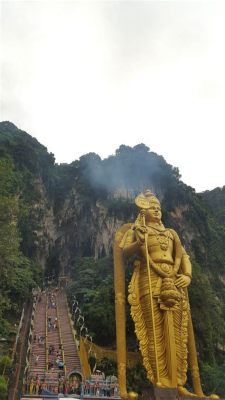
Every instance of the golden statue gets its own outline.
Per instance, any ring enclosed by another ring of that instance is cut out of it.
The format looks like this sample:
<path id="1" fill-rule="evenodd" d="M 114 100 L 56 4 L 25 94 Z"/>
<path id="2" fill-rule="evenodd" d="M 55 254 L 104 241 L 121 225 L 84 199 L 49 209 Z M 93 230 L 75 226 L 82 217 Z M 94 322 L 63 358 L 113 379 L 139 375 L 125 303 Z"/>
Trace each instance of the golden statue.
<path id="1" fill-rule="evenodd" d="M 204 397 L 201 385 L 187 291 L 187 286 L 191 283 L 192 272 L 190 260 L 183 247 L 177 234 L 173 229 L 165 228 L 161 220 L 162 213 L 159 201 L 149 190 L 135 198 L 136 205 L 141 209 L 134 224 L 127 224 L 117 231 L 114 246 L 116 314 L 118 374 L 121 398 L 127 398 L 126 379 L 126 349 L 125 326 L 125 309 L 124 258 L 135 255 L 133 275 L 128 289 L 129 293 L 128 300 L 131 306 L 131 314 L 135 325 L 135 329 L 147 374 L 154 387 L 163 388 L 176 388 L 181 396 L 195 396 Z M 185 387 L 188 365 L 191 371 L 194 390 L 195 394 L 189 392 Z"/>

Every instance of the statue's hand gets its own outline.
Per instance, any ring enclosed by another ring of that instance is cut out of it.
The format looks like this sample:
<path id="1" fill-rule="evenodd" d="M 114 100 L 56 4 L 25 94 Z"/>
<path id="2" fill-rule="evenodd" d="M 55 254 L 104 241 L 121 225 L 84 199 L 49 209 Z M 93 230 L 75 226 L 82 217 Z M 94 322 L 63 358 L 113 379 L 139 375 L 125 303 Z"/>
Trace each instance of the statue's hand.
<path id="1" fill-rule="evenodd" d="M 183 288 L 187 287 L 190 283 L 191 282 L 191 278 L 188 276 L 182 274 L 178 274 L 180 275 L 177 275 L 177 278 L 174 283 L 175 283 L 175 286 L 179 288 Z"/>
<path id="2" fill-rule="evenodd" d="M 145 234 L 147 233 L 147 229 L 146 226 L 140 225 L 138 225 L 135 229 L 135 233 L 137 242 L 141 245 L 143 245 L 145 240 Z"/>

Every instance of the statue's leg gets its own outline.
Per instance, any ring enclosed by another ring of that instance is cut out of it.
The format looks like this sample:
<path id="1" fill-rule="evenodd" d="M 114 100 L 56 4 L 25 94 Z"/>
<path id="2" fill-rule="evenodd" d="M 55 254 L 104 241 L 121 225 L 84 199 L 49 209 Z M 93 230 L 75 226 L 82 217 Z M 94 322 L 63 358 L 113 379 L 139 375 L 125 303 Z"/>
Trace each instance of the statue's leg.
<path id="1" fill-rule="evenodd" d="M 204 395 L 201 385 L 201 384 L 198 365 L 196 348 L 194 335 L 192 321 L 190 312 L 189 311 L 188 331 L 188 346 L 189 362 L 192 378 L 193 385 L 195 393 L 200 397 L 203 397 Z"/>
<path id="2" fill-rule="evenodd" d="M 168 368 L 169 377 L 171 388 L 176 388 L 177 386 L 177 359 L 176 352 L 177 354 L 176 347 L 175 335 L 174 326 L 173 311 L 169 310 L 164 312 L 164 335 L 166 343 L 166 352 Z"/>

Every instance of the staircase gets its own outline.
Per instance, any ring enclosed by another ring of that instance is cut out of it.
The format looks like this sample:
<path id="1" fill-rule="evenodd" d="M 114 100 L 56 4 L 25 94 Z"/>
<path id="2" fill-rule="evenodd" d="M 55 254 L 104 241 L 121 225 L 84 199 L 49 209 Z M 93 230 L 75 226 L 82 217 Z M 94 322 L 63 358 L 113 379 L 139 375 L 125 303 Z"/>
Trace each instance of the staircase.
<path id="1" fill-rule="evenodd" d="M 60 292 L 58 295 L 58 302 L 57 300 L 58 308 L 58 313 L 60 325 L 61 334 L 61 338 L 63 346 L 64 353 L 64 357 L 66 369 L 67 376 L 71 371 L 76 370 L 81 372 L 81 367 L 80 360 L 77 349 L 75 341 L 74 333 L 71 325 L 71 321 L 69 315 L 67 301 L 66 296 L 64 292 Z"/>
<path id="2" fill-rule="evenodd" d="M 27 382 L 25 392 L 28 394 L 37 394 L 43 389 L 48 390 L 52 393 L 57 394 L 58 392 L 59 382 L 65 379 L 71 371 L 76 370 L 81 372 L 81 366 L 69 315 L 66 296 L 64 292 L 55 289 L 51 291 L 40 293 L 36 308 L 34 319 L 34 324 L 33 337 L 30 354 Z M 60 362 L 62 364 L 60 369 Z"/>
<path id="3" fill-rule="evenodd" d="M 45 375 L 45 379 L 48 389 L 53 392 L 57 394 L 59 372 L 58 367 L 56 363 L 56 360 L 62 361 L 63 359 L 61 348 L 61 343 L 59 329 L 58 325 L 57 302 L 57 297 L 55 291 L 51 291 L 53 292 L 48 293 L 47 301 L 46 314 L 46 359 L 47 371 Z M 61 371 L 61 376 L 63 373 Z M 52 348 L 52 351 L 49 349 Z"/>
<path id="4" fill-rule="evenodd" d="M 47 302 L 46 294 L 42 294 L 39 298 L 39 300 L 37 303 L 34 322 L 34 332 L 29 362 L 29 371 L 30 375 L 35 376 L 43 377 L 44 373 L 46 369 L 46 300 Z"/>

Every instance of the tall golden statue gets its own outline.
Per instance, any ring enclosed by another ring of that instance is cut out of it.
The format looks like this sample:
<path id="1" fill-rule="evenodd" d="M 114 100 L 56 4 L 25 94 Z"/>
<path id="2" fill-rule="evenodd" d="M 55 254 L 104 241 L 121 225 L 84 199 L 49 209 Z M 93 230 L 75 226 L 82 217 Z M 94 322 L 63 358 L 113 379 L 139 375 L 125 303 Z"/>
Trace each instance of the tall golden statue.
<path id="1" fill-rule="evenodd" d="M 188 297 L 187 288 L 191 281 L 192 273 L 191 264 L 176 232 L 172 229 L 166 228 L 161 221 L 162 214 L 159 200 L 148 190 L 135 199 L 136 204 L 139 208 L 139 214 L 134 224 L 127 224 L 117 231 L 114 246 L 116 311 L 117 347 L 118 373 L 121 398 L 127 398 L 126 381 L 126 349 L 125 326 L 125 291 L 123 258 L 135 255 L 133 275 L 128 289 L 129 293 L 128 300 L 131 306 L 131 314 L 135 324 L 135 328 L 148 378 L 156 388 L 176 388 L 181 396 L 195 396 L 204 397 L 201 386 Z M 189 392 L 185 387 L 188 365 L 191 371 L 195 395 Z"/>

